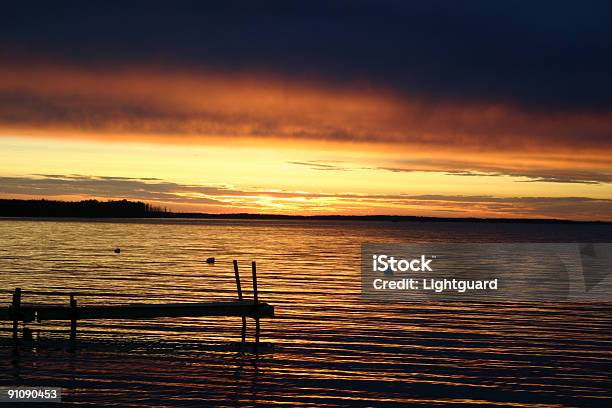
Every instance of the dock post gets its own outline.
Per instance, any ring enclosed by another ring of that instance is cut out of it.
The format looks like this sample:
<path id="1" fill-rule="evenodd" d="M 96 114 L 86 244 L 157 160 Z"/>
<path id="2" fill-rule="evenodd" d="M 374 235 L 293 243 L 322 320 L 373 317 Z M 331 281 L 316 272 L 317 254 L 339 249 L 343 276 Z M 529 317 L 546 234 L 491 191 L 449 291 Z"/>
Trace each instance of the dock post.
<path id="1" fill-rule="evenodd" d="M 13 325 L 13 336 L 14 340 L 18 340 L 18 323 L 20 315 L 21 299 L 21 288 L 15 288 L 13 295 L 12 303 Z"/>
<path id="2" fill-rule="evenodd" d="M 234 271 L 235 275 L 237 290 L 239 302 L 243 300 L 243 298 L 239 273 L 237 260 L 233 260 Z M 246 338 L 246 316 L 242 316 L 242 321 L 241 342 L 245 344 Z"/>
<path id="3" fill-rule="evenodd" d="M 70 295 L 71 321 L 70 332 L 70 339 L 72 342 L 76 341 L 77 319 L 77 301 L 73 292 Z"/>
<path id="4" fill-rule="evenodd" d="M 259 317 L 258 296 L 257 282 L 256 271 L 256 262 L 252 260 L 252 267 L 253 289 L 254 302 L 255 312 L 256 332 L 255 347 L 255 351 L 257 355 L 260 334 L 260 321 Z"/>

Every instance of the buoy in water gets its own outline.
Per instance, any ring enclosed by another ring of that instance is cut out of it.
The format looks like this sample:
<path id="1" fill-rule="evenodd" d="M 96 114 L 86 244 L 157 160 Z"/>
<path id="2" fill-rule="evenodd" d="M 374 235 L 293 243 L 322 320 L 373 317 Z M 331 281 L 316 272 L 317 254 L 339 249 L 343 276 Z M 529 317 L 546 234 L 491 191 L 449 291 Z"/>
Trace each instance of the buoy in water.
<path id="1" fill-rule="evenodd" d="M 209 264 L 213 264 L 215 263 L 215 259 L 214 257 L 210 257 L 206 259 L 206 263 Z"/>
<path id="2" fill-rule="evenodd" d="M 116 248 L 115 247 L 114 252 L 118 254 L 119 252 L 120 254 L 121 250 L 120 248 Z"/>

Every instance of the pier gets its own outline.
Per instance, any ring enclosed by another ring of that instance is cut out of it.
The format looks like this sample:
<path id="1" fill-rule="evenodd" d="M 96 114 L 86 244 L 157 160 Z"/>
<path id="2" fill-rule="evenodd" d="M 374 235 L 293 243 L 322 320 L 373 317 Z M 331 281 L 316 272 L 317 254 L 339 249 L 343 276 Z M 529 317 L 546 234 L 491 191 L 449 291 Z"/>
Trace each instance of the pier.
<path id="1" fill-rule="evenodd" d="M 26 323 L 34 321 L 39 322 L 53 320 L 61 320 L 70 321 L 70 339 L 75 341 L 77 332 L 77 321 L 82 320 L 105 319 L 137 319 L 142 320 L 158 318 L 203 317 L 242 317 L 241 343 L 246 341 L 246 324 L 247 318 L 255 319 L 255 351 L 260 340 L 260 318 L 274 318 L 274 306 L 259 301 L 256 271 L 256 263 L 252 262 L 253 300 L 245 300 L 243 296 L 237 260 L 233 261 L 238 300 L 232 301 L 185 303 L 171 303 L 149 304 L 143 303 L 120 305 L 103 305 L 81 306 L 77 304 L 78 293 L 66 293 L 68 300 L 65 305 L 37 304 L 22 303 L 22 288 L 16 288 L 13 293 L 12 302 L 8 307 L 0 308 L 0 321 L 13 321 L 13 337 L 17 341 L 18 335 L 19 322 Z"/>

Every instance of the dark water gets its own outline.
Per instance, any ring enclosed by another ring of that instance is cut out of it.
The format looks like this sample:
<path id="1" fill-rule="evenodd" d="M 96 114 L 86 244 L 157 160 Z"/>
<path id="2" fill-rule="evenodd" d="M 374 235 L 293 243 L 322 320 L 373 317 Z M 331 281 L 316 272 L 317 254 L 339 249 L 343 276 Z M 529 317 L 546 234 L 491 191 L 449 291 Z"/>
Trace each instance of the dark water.
<path id="1" fill-rule="evenodd" d="M 262 339 L 269 344 L 261 355 L 236 353 L 230 343 L 240 339 L 240 319 L 185 318 L 144 321 L 80 321 L 77 349 L 70 351 L 66 324 L 31 323 L 32 337 L 14 349 L 8 322 L 3 322 L 0 340 L 0 384 L 62 387 L 65 402 L 126 405 L 223 405 L 227 406 L 282 404 L 304 406 L 446 404 L 463 405 L 480 404 L 510 406 L 599 406 L 612 404 L 610 372 L 612 346 L 611 303 L 522 303 L 476 304 L 453 302 L 378 303 L 361 300 L 359 266 L 361 242 L 612 242 L 612 229 L 605 225 L 548 225 L 512 224 L 259 221 L 167 221 L 96 222 L 0 220 L 0 266 L 4 303 L 8 306 L 14 286 L 33 291 L 80 291 L 99 295 L 78 297 L 79 304 L 225 300 L 236 298 L 231 259 L 238 259 L 245 281 L 251 259 L 257 261 L 261 299 L 276 306 L 276 319 L 262 321 Z M 66 296 L 24 294 L 24 301 L 67 302 Z M 217 259 L 215 266 L 203 263 L 209 255 Z M 244 281 L 248 296 L 252 286 Z M 120 255 L 112 250 L 121 247 Z"/>

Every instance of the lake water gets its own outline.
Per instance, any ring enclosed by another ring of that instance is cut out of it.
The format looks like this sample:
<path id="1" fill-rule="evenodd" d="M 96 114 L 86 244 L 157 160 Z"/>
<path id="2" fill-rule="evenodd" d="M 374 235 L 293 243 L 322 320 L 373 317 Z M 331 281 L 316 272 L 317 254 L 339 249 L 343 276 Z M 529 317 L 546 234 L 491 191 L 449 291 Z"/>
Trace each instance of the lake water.
<path id="1" fill-rule="evenodd" d="M 0 220 L 0 267 L 4 304 L 9 305 L 13 288 L 24 288 L 23 302 L 68 302 L 67 296 L 37 295 L 26 291 L 86 292 L 97 296 L 79 296 L 79 304 L 228 300 L 236 298 L 231 260 L 238 259 L 247 296 L 251 296 L 250 261 L 257 260 L 260 298 L 276 307 L 276 318 L 262 320 L 262 340 L 269 344 L 261 355 L 235 353 L 228 344 L 240 340 L 240 318 L 189 318 L 142 321 L 80 321 L 77 348 L 70 351 L 66 322 L 29 323 L 33 339 L 25 339 L 17 349 L 13 347 L 10 322 L 2 322 L 0 370 L 0 385 L 61 386 L 65 402 L 126 405 L 213 405 L 386 406 L 422 404 L 545 406 L 611 405 L 612 304 L 608 303 L 523 303 L 475 304 L 455 302 L 376 303 L 360 299 L 360 246 L 362 242 L 410 243 L 449 242 L 612 242 L 610 225 L 466 223 L 194 220 L 60 221 Z M 217 258 L 213 266 L 203 262 L 209 256 Z M 253 323 L 249 321 L 249 339 L 253 334 Z"/>

